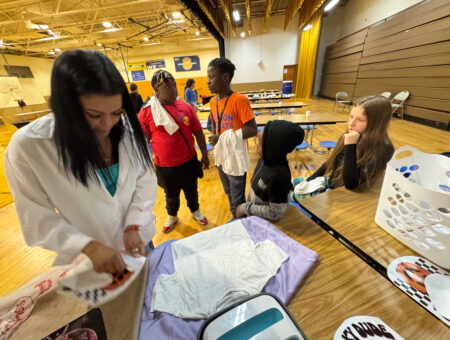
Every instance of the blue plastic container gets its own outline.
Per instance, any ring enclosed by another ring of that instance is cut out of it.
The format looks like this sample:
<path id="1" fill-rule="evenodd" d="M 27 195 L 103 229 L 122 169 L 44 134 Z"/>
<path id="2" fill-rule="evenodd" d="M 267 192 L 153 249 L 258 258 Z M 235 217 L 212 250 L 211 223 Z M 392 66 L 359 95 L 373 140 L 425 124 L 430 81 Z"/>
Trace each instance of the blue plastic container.
<path id="1" fill-rule="evenodd" d="M 282 94 L 290 94 L 292 93 L 292 89 L 293 83 L 292 81 L 283 81 L 282 84 Z"/>

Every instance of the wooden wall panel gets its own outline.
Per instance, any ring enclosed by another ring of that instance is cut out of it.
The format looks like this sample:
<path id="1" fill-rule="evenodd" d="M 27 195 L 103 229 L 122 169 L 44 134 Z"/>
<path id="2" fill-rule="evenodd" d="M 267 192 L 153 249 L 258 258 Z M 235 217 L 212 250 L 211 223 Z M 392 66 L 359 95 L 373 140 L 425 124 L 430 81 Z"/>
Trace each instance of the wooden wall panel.
<path id="1" fill-rule="evenodd" d="M 443 128 L 450 129 L 450 2 L 443 0 L 433 0 L 424 2 L 368 28 L 359 65 L 352 99 L 358 98 L 367 95 L 381 93 L 387 91 L 391 92 L 392 96 L 402 91 L 410 91 L 410 97 L 405 103 L 405 118 L 417 119 L 428 124 L 432 120 Z M 323 78 L 330 80 L 339 79 L 339 73 L 331 75 L 329 71 Z M 353 62 L 351 71 L 356 67 Z M 347 71 L 351 72 L 347 65 Z"/>
<path id="2" fill-rule="evenodd" d="M 410 24 L 412 27 L 408 29 L 396 32 L 397 31 L 385 32 L 385 35 L 380 36 L 376 39 L 369 40 L 368 38 L 365 42 L 365 48 L 369 49 L 381 46 L 388 44 L 395 43 L 407 39 L 413 38 L 436 31 L 444 29 L 449 27 L 449 22 L 450 18 L 444 16 L 444 17 L 439 19 L 437 18 L 433 21 L 426 24 L 414 27 L 414 24 Z M 448 7 L 450 10 L 450 5 Z"/>
<path id="3" fill-rule="evenodd" d="M 397 60 L 423 56 L 424 57 L 431 55 L 444 53 L 448 53 L 450 50 L 450 41 L 434 43 L 422 46 L 411 48 L 406 50 L 402 50 L 390 52 L 382 54 L 366 57 L 361 60 L 361 64 L 366 64 Z"/>
<path id="4" fill-rule="evenodd" d="M 334 99 L 337 92 L 346 92 L 352 99 L 357 76 L 357 73 L 361 58 L 364 45 L 364 40 L 367 33 L 367 28 L 350 36 L 340 40 L 327 48 L 325 55 L 325 61 L 323 67 L 321 84 L 320 95 Z"/>
<path id="5" fill-rule="evenodd" d="M 432 31 L 425 34 L 414 37 L 412 37 L 392 43 L 373 48 L 364 48 L 363 57 L 366 57 L 379 54 L 388 52 L 401 50 L 428 44 L 450 40 L 450 18 L 448 21 L 449 27 L 438 31 Z"/>
<path id="6" fill-rule="evenodd" d="M 365 29 L 355 33 L 348 37 L 340 40 L 334 44 L 330 46 L 329 45 L 329 50 L 327 47 L 327 53 L 332 53 L 348 49 L 354 47 L 358 45 L 364 44 L 365 38 L 367 34 L 367 29 Z"/>
<path id="7" fill-rule="evenodd" d="M 329 59 L 333 59 L 336 58 L 353 54 L 359 52 L 363 51 L 364 44 L 361 44 L 350 48 L 334 52 L 327 53 L 325 54 L 325 58 Z"/>
<path id="8" fill-rule="evenodd" d="M 345 73 L 348 72 L 357 72 L 358 70 L 359 65 L 357 64 L 351 65 L 349 66 L 333 65 L 330 63 L 326 63 L 328 64 L 324 64 L 323 72 L 327 74 Z"/>
<path id="9" fill-rule="evenodd" d="M 442 8 L 448 5 L 448 0 L 435 0 L 433 1 L 429 1 L 414 6 L 401 12 L 386 19 L 386 21 L 377 23 L 370 27 L 370 32 L 368 32 L 368 38 L 386 35 L 386 30 L 389 30 L 395 32 L 401 31 L 411 27 L 410 22 L 418 17 L 425 19 L 421 24 L 434 20 L 434 16 L 430 18 L 430 13 L 436 11 L 442 11 Z"/>
<path id="10" fill-rule="evenodd" d="M 321 95 L 325 97 L 331 98 L 335 98 L 336 93 L 339 92 L 348 92 L 350 99 L 352 96 L 354 88 L 354 84 L 337 84 L 327 83 L 322 86 L 321 87 Z"/>
<path id="11" fill-rule="evenodd" d="M 450 119 L 450 114 L 447 112 L 440 111 L 427 109 L 428 108 L 423 108 L 412 106 L 405 106 L 405 115 L 421 118 L 426 120 L 430 120 L 446 124 L 447 126 Z"/>
<path id="12" fill-rule="evenodd" d="M 448 110 L 450 106 L 450 99 L 444 100 L 446 99 L 438 99 L 419 97 L 415 96 L 411 96 L 408 101 L 408 105 L 411 106 L 426 108 L 431 108 L 429 109 L 444 111 L 448 111 Z"/>
<path id="13" fill-rule="evenodd" d="M 417 87 L 409 86 L 407 90 L 410 92 L 410 99 L 415 96 L 429 98 L 450 100 L 450 92 L 448 88 L 424 87 Z M 382 85 L 360 85 L 359 83 L 354 92 L 354 98 L 358 98 L 364 96 L 374 94 L 379 94 L 383 92 L 390 91 L 393 95 L 406 89 L 402 86 Z M 407 105 L 409 102 L 408 98 Z"/>
<path id="14" fill-rule="evenodd" d="M 405 77 L 401 78 L 357 78 L 357 85 L 386 85 L 401 86 L 406 89 L 409 87 L 445 87 L 450 88 L 450 78 L 448 77 Z"/>
<path id="15" fill-rule="evenodd" d="M 329 74 L 325 75 L 323 79 L 327 82 L 332 83 L 354 84 L 355 84 L 357 75 L 357 72 L 349 72 L 347 73 L 341 73 Z"/>
<path id="16" fill-rule="evenodd" d="M 377 70 L 400 69 L 405 68 L 417 67 L 422 66 L 443 65 L 447 65 L 450 58 L 450 53 L 444 53 L 442 54 L 409 58 L 398 60 L 380 62 L 376 63 L 364 64 L 359 65 L 359 71 L 361 72 Z M 450 43 L 449 45 L 449 51 L 450 49 Z"/>
<path id="17" fill-rule="evenodd" d="M 450 65 L 446 65 L 444 66 L 415 67 L 401 68 L 394 68 L 363 71 L 359 68 L 358 78 L 388 78 L 409 77 L 412 75 L 415 77 L 450 77 Z"/>
<path id="18" fill-rule="evenodd" d="M 269 81 L 265 82 L 243 83 L 232 83 L 232 87 L 234 91 L 238 92 L 249 91 L 258 91 L 262 89 L 269 90 L 280 90 L 281 92 L 282 86 L 282 81 Z"/>

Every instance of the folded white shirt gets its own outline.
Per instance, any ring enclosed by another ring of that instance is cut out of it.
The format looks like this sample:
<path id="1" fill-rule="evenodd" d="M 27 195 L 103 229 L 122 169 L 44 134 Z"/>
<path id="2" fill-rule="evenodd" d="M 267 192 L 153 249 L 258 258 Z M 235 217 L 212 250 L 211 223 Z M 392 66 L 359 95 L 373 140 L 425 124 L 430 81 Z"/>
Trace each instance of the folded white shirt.
<path id="1" fill-rule="evenodd" d="M 326 186 L 325 177 L 318 177 L 310 181 L 306 181 L 301 182 L 295 186 L 294 191 L 295 194 L 309 194 L 317 191 L 326 189 Z"/>
<path id="2" fill-rule="evenodd" d="M 235 221 L 226 225 L 202 232 L 176 242 L 172 243 L 172 252 L 175 272 L 170 275 L 161 273 L 156 282 L 152 293 L 151 311 L 159 311 L 169 313 L 181 318 L 206 318 L 218 311 L 242 299 L 259 293 L 271 277 L 275 275 L 282 264 L 289 256 L 279 247 L 269 240 L 255 244 L 240 221 Z"/>

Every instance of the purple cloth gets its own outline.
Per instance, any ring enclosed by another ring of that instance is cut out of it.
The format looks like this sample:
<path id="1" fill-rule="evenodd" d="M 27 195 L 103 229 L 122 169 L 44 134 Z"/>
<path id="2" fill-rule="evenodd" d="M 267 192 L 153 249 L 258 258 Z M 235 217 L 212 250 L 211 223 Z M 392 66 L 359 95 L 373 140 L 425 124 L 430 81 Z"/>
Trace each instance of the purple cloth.
<path id="1" fill-rule="evenodd" d="M 269 280 L 262 291 L 277 295 L 285 305 L 294 293 L 297 287 L 317 259 L 318 254 L 295 241 L 282 232 L 275 226 L 263 219 L 253 216 L 240 220 L 254 242 L 258 243 L 268 239 L 275 243 L 289 255 L 289 259 L 282 264 L 276 275 Z M 168 241 L 155 248 L 150 256 L 150 266 L 140 330 L 140 340 L 155 339 L 196 339 L 199 330 L 204 320 L 182 319 L 167 313 L 159 312 L 150 312 L 152 292 L 158 276 L 162 274 L 174 274 L 174 267 L 171 246 L 172 241 Z"/>

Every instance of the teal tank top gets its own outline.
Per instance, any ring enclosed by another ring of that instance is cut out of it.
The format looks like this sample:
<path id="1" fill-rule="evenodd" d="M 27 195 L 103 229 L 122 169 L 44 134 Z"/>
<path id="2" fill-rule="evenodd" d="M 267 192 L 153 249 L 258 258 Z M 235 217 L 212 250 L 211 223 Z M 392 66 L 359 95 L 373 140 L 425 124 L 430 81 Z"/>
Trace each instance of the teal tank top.
<path id="1" fill-rule="evenodd" d="M 106 188 L 111 195 L 113 197 L 116 191 L 119 171 L 119 163 L 116 163 L 104 169 L 98 169 L 96 170 L 99 175 L 101 178 Z"/>

